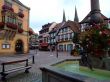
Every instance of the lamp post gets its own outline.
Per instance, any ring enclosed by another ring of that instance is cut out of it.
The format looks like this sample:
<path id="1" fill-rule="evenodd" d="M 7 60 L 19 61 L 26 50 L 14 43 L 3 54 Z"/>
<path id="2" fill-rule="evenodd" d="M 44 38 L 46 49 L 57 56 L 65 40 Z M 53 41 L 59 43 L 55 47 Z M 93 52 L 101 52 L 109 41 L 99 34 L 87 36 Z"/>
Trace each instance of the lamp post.
<path id="1" fill-rule="evenodd" d="M 57 47 L 58 43 L 56 41 L 56 56 L 58 59 L 58 48 Z"/>
<path id="2" fill-rule="evenodd" d="M 37 33 L 35 36 L 36 45 L 35 49 L 36 47 L 35 51 L 36 49 L 36 55 L 37 53 L 37 43 L 38 45 L 37 40 Z"/>

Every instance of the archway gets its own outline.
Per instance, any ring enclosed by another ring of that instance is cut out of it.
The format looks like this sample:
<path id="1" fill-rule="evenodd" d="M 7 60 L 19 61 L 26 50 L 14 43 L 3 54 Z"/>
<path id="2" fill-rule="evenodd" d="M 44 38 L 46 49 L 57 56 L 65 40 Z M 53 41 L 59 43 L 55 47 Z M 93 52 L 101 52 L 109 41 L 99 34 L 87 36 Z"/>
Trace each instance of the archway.
<path id="1" fill-rule="evenodd" d="M 15 49 L 16 53 L 23 53 L 23 44 L 22 40 L 17 40 L 15 45 Z"/>

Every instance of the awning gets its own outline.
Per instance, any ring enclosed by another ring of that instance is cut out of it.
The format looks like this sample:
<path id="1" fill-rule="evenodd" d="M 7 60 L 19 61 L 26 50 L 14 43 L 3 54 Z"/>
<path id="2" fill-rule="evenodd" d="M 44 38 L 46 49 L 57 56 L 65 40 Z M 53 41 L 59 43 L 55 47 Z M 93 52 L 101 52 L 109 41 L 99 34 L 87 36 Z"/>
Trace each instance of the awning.
<path id="1" fill-rule="evenodd" d="M 48 46 L 48 43 L 40 43 L 40 46 Z"/>

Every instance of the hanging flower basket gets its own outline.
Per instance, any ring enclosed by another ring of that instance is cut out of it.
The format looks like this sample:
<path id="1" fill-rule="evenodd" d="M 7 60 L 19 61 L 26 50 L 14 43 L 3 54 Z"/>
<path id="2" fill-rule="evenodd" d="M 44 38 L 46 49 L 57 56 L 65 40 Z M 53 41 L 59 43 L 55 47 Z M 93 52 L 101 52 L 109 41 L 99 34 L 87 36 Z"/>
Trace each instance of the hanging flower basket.
<path id="1" fill-rule="evenodd" d="M 32 35 L 33 33 L 30 29 L 29 31 L 29 35 Z"/>
<path id="2" fill-rule="evenodd" d="M 2 12 L 6 12 L 8 10 L 12 11 L 13 12 L 14 12 L 13 8 L 6 5 L 3 5 L 2 8 L 3 9 Z"/>
<path id="3" fill-rule="evenodd" d="M 19 11 L 18 16 L 22 18 L 24 17 L 24 14 L 21 12 L 20 13 Z"/>
<path id="4" fill-rule="evenodd" d="M 0 22 L 0 28 L 3 28 L 5 24 L 4 22 Z"/>
<path id="5" fill-rule="evenodd" d="M 21 33 L 23 33 L 23 29 L 22 28 L 18 28 L 18 32 Z"/>
<path id="6" fill-rule="evenodd" d="M 10 22 L 6 23 L 6 26 L 9 28 L 13 29 L 17 29 L 17 25 L 12 23 L 8 23 Z"/>

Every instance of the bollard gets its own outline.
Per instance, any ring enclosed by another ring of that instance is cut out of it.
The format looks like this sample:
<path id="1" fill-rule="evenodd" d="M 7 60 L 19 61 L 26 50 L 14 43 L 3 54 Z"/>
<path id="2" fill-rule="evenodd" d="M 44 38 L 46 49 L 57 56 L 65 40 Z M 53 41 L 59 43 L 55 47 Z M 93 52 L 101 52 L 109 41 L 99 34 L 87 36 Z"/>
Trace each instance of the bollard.
<path id="1" fill-rule="evenodd" d="M 32 63 L 35 64 L 35 59 L 33 54 L 32 59 Z"/>

